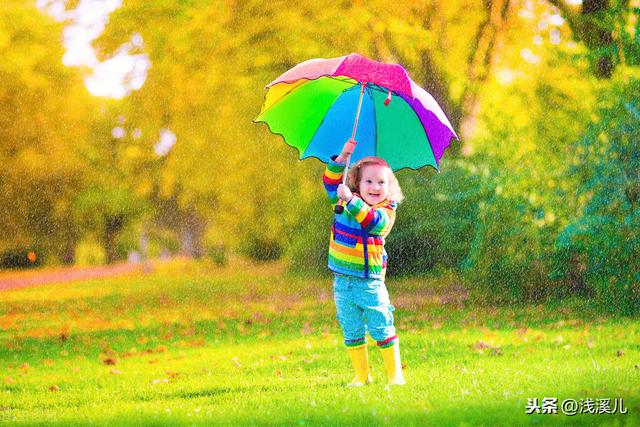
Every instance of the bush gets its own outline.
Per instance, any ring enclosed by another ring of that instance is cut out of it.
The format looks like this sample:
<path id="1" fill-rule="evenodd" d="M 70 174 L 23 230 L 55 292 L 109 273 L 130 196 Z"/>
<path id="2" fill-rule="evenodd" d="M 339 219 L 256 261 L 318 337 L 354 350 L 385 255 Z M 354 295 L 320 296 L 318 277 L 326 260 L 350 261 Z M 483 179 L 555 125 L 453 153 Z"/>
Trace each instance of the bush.
<path id="1" fill-rule="evenodd" d="M 82 266 L 103 265 L 106 261 L 106 256 L 104 248 L 97 240 L 88 237 L 77 244 L 75 252 L 76 254 L 76 264 Z"/>
<path id="2" fill-rule="evenodd" d="M 398 174 L 406 200 L 398 207 L 396 224 L 388 238 L 386 247 L 389 254 L 389 274 L 407 275 L 424 273 L 436 267 L 459 268 L 462 262 L 467 256 L 470 249 L 480 192 L 480 179 L 466 161 L 461 159 L 456 160 L 448 159 L 445 170 L 440 174 L 430 169 L 426 170 L 402 172 Z"/>
<path id="3" fill-rule="evenodd" d="M 284 249 L 282 244 L 277 239 L 259 236 L 251 238 L 244 242 L 243 251 L 253 260 L 262 262 L 278 260 L 283 255 Z"/>
<path id="4" fill-rule="evenodd" d="M 289 271 L 299 274 L 322 274 L 328 272 L 328 252 L 331 228 L 333 216 L 329 202 L 325 195 L 321 191 L 305 206 L 300 207 L 300 216 L 294 228 L 296 232 L 292 234 L 287 249 L 286 255 Z"/>
<path id="5" fill-rule="evenodd" d="M 544 228 L 544 224 L 539 222 L 545 217 L 524 198 L 516 196 L 495 195 L 480 204 L 479 215 L 471 250 L 465 264 L 465 278 L 476 290 L 481 292 L 483 298 L 495 303 L 508 303 L 528 301 L 539 301 L 548 296 L 551 284 L 547 274 L 550 269 L 548 265 L 552 257 L 550 249 L 554 234 Z"/>
<path id="6" fill-rule="evenodd" d="M 637 95 L 640 91 L 640 79 L 630 78 L 628 83 L 623 79 L 601 98 L 613 101 L 599 109 L 593 122 L 575 148 L 578 158 L 569 174 L 581 176 L 582 185 L 578 188 L 578 196 L 583 202 L 580 212 L 562 231 L 556 241 L 556 248 L 564 260 L 577 255 L 584 264 L 583 279 L 598 302 L 607 310 L 629 315 L 640 313 L 640 153 L 637 148 L 640 137 L 640 105 Z M 569 262 L 556 264 L 555 275 L 565 279 L 574 273 Z"/>
<path id="7" fill-rule="evenodd" d="M 219 243 L 215 245 L 207 245 L 206 251 L 208 258 L 212 260 L 214 264 L 221 267 L 227 265 L 228 260 L 227 250 L 223 243 Z"/>
<path id="8" fill-rule="evenodd" d="M 0 253 L 0 269 L 24 269 L 33 268 L 42 265 L 42 252 L 30 247 L 22 247 L 20 248 L 13 248 Z"/>

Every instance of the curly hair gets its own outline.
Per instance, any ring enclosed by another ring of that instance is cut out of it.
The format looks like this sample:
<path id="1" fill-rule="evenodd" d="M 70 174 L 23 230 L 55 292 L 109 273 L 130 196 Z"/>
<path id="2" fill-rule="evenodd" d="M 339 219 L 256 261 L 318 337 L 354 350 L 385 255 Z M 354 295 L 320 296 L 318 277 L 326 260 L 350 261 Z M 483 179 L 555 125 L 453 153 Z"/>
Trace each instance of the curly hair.
<path id="1" fill-rule="evenodd" d="M 351 190 L 355 192 L 359 191 L 360 180 L 362 175 L 361 171 L 367 166 L 374 165 L 382 166 L 387 168 L 389 173 L 389 183 L 387 199 L 399 203 L 403 202 L 404 197 L 403 193 L 399 185 L 398 181 L 388 163 L 382 158 L 373 156 L 369 156 L 360 160 L 349 169 L 347 181 L 347 185 Z"/>

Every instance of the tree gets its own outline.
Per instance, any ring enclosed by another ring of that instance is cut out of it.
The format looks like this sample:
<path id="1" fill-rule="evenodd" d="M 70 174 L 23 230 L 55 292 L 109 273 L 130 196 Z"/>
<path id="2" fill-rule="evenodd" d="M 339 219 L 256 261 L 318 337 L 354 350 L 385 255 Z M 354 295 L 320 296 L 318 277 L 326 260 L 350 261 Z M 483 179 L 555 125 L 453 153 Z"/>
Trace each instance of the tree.
<path id="1" fill-rule="evenodd" d="M 581 177 L 577 192 L 580 203 L 577 213 L 561 232 L 556 241 L 559 257 L 555 272 L 560 278 L 575 275 L 576 263 L 580 269 L 579 273 L 590 293 L 595 296 L 606 310 L 632 315 L 640 312 L 640 229 L 640 156 L 637 149 L 637 142 L 640 137 L 640 106 L 636 95 L 640 89 L 640 80 L 637 73 L 629 73 L 603 90 L 606 101 L 597 110 L 592 121 L 581 139 L 573 145 L 577 154 L 576 160 L 567 172 Z"/>
<path id="2" fill-rule="evenodd" d="M 576 40 L 584 43 L 592 52 L 594 74 L 599 78 L 604 79 L 611 78 L 615 68 L 618 64 L 626 62 L 630 65 L 637 65 L 640 61 L 640 49 L 638 45 L 637 36 L 640 25 L 637 19 L 639 12 L 637 7 L 631 8 L 628 0 L 584 0 L 580 6 L 572 6 L 564 0 L 549 0 L 550 3 L 558 8 L 568 23 Z M 632 27 L 635 18 L 635 28 Z"/>
<path id="3" fill-rule="evenodd" d="M 3 59 L 0 63 L 0 152 L 0 221 L 2 228 L 0 239 L 0 251 L 27 248 L 35 249 L 38 257 L 52 261 L 73 262 L 75 245 L 79 237 L 71 218 L 72 199 L 75 192 L 82 187 L 84 168 L 74 146 L 86 137 L 90 121 L 91 101 L 77 73 L 62 64 L 62 46 L 54 35 L 61 35 L 62 27 L 41 14 L 33 5 L 17 0 L 8 0 L 0 10 L 0 53 Z"/>

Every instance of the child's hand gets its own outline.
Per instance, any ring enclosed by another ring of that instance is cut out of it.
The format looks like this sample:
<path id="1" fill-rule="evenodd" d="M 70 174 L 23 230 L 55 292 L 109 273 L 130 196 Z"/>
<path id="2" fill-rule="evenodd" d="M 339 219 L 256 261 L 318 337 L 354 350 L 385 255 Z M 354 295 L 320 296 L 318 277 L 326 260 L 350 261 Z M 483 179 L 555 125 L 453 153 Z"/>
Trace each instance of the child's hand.
<path id="1" fill-rule="evenodd" d="M 337 191 L 338 197 L 342 200 L 348 203 L 351 199 L 352 199 L 353 195 L 349 187 L 343 184 L 339 184 Z"/>
<path id="2" fill-rule="evenodd" d="M 340 154 L 336 159 L 337 162 L 341 163 L 346 161 L 347 159 L 353 152 L 357 143 L 355 140 L 349 139 L 344 145 Z"/>

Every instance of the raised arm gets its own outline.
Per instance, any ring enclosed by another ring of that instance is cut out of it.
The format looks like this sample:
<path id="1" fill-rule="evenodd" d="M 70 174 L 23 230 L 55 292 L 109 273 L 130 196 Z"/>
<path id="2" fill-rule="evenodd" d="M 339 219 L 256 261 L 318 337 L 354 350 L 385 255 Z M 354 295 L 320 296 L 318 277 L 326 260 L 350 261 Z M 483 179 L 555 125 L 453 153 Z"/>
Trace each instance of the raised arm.
<path id="1" fill-rule="evenodd" d="M 371 207 L 358 196 L 354 195 L 345 207 L 348 211 L 369 234 L 374 235 L 378 235 L 384 237 L 388 235 L 394 223 L 397 206 L 395 202 L 388 202 L 384 205 L 376 208 Z"/>
<path id="2" fill-rule="evenodd" d="M 352 140 L 348 140 L 344 145 L 341 152 L 338 156 L 334 156 L 328 163 L 322 178 L 325 189 L 332 205 L 338 204 L 337 187 L 342 183 L 344 170 L 345 168 L 347 158 L 352 154 L 356 144 L 358 143 Z"/>
<path id="3" fill-rule="evenodd" d="M 345 167 L 345 163 L 340 163 L 335 160 L 330 160 L 326 167 L 325 171 L 322 178 L 323 183 L 327 194 L 331 204 L 335 206 L 338 202 L 337 188 L 342 182 L 343 175 Z"/>

